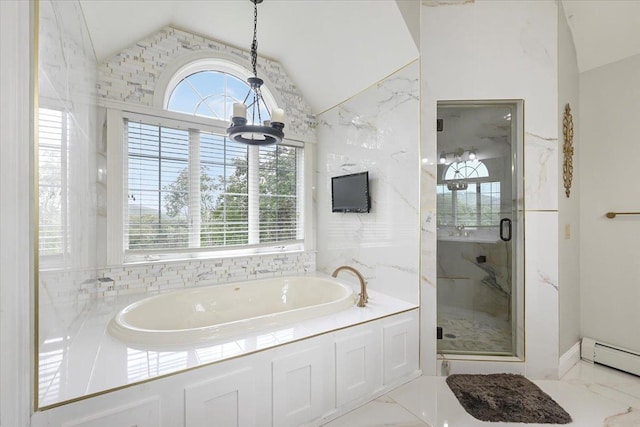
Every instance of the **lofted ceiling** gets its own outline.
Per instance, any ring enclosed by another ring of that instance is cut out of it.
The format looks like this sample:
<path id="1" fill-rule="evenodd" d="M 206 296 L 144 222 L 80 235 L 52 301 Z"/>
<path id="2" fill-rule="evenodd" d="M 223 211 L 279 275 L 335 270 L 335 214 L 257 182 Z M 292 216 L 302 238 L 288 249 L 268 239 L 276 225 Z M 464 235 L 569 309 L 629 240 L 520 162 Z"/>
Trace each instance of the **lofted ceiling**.
<path id="1" fill-rule="evenodd" d="M 315 113 L 321 112 L 336 105 L 418 58 L 419 53 L 396 2 L 392 0 L 266 0 L 258 6 L 258 54 L 278 60 L 285 68 Z M 98 61 L 103 60 L 168 24 L 230 45 L 249 50 L 253 34 L 253 3 L 249 0 L 132 0 L 126 1 L 80 0 Z"/>
<path id="2" fill-rule="evenodd" d="M 582 72 L 635 55 L 640 54 L 640 0 L 563 0 L 562 2 L 576 48 L 579 72 Z"/>
<path id="3" fill-rule="evenodd" d="M 419 52 L 415 42 L 419 25 L 419 0 L 266 0 L 258 6 L 258 54 L 280 61 L 316 114 L 336 105 L 418 58 Z M 251 42 L 253 27 L 253 4 L 248 0 L 80 0 L 97 58 L 101 61 L 165 26 L 170 25 L 248 50 Z M 579 71 L 584 71 L 640 53 L 640 0 L 562 0 L 576 47 Z"/>

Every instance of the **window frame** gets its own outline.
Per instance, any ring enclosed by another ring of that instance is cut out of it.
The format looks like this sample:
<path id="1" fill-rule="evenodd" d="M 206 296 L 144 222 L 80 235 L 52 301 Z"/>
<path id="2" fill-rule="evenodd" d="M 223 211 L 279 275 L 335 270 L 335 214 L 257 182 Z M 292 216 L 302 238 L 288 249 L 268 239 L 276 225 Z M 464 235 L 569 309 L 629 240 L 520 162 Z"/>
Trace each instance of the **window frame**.
<path id="1" fill-rule="evenodd" d="M 312 197 L 315 179 L 314 166 L 316 148 L 314 143 L 296 138 L 286 138 L 281 144 L 303 148 L 303 155 L 297 166 L 297 180 L 299 227 L 302 231 L 304 237 L 299 241 L 292 243 L 271 243 L 254 245 L 250 247 L 226 248 L 189 249 L 137 256 L 125 253 L 124 244 L 124 209 L 126 198 L 123 182 L 123 169 L 126 156 L 124 140 L 124 117 L 137 114 L 149 117 L 161 118 L 172 126 L 184 127 L 195 126 L 208 132 L 225 134 L 229 125 L 229 121 L 166 110 L 172 92 L 180 81 L 191 74 L 202 71 L 218 71 L 227 73 L 244 80 L 253 75 L 248 66 L 243 66 L 237 58 L 220 52 L 213 58 L 209 52 L 194 52 L 168 65 L 157 79 L 151 107 L 110 100 L 102 100 L 101 105 L 106 109 L 105 128 L 107 144 L 107 186 L 106 251 L 107 265 L 118 265 L 159 261 L 176 261 L 195 258 L 208 259 L 231 256 L 235 257 L 266 253 L 298 252 L 315 250 L 316 238 L 314 204 Z M 261 91 L 265 101 L 271 110 L 279 105 L 284 105 L 278 92 L 271 92 L 269 87 L 275 87 L 267 76 L 260 76 L 264 81 Z"/>
<path id="2" fill-rule="evenodd" d="M 220 120 L 170 111 L 156 110 L 146 107 L 120 109 L 116 108 L 107 108 L 106 115 L 107 146 L 107 222 L 107 264 L 113 265 L 159 261 L 176 261 L 188 259 L 204 259 L 234 256 L 245 256 L 263 253 L 286 252 L 296 252 L 313 249 L 313 240 L 309 235 L 312 225 L 313 218 L 306 214 L 312 205 L 310 194 L 314 146 L 300 141 L 285 138 L 281 144 L 303 149 L 302 159 L 298 160 L 297 180 L 299 224 L 303 237 L 295 241 L 212 248 L 193 248 L 158 250 L 143 252 L 133 252 L 125 249 L 124 242 L 125 223 L 124 214 L 127 204 L 124 178 L 127 159 L 127 147 L 124 119 L 139 120 L 149 123 L 181 129 L 196 128 L 200 130 L 217 134 L 225 134 L 229 123 Z"/>
<path id="3" fill-rule="evenodd" d="M 154 100 L 155 107 L 168 111 L 172 111 L 167 109 L 170 98 L 174 90 L 181 81 L 192 74 L 205 71 L 217 71 L 229 74 L 244 81 L 253 76 L 252 71 L 230 60 L 222 58 L 217 58 L 205 57 L 185 62 L 185 65 L 177 66 L 175 70 L 171 69 L 167 70 L 167 74 L 163 74 L 159 80 L 156 88 Z M 261 93 L 266 104 L 271 112 L 278 105 L 283 103 L 278 102 L 277 96 L 268 88 L 272 85 L 265 76 L 260 76 L 264 83 L 261 87 Z M 186 116 L 191 116 L 183 113 Z"/>
<path id="4" fill-rule="evenodd" d="M 494 228 L 499 226 L 499 223 L 491 224 L 482 224 L 482 207 L 486 206 L 482 204 L 482 193 L 481 188 L 483 184 L 496 184 L 501 185 L 501 181 L 492 181 L 489 176 L 479 179 L 464 180 L 468 185 L 469 187 L 473 186 L 475 197 L 476 195 L 476 210 L 475 217 L 476 219 L 474 224 L 462 224 L 466 227 L 471 228 Z M 452 223 L 447 223 L 446 226 L 456 226 L 460 225 L 459 207 L 458 194 L 461 190 L 451 189 L 451 214 Z M 437 185 L 437 198 L 446 193 L 440 193 L 439 188 L 447 186 L 447 182 L 445 181 Z M 441 225 L 441 218 L 438 218 L 438 224 Z M 493 193 L 483 193 L 486 194 L 495 194 Z"/>
<path id="5" fill-rule="evenodd" d="M 436 195 L 436 201 L 442 195 L 447 194 L 439 191 L 441 187 L 445 187 L 451 183 L 459 183 L 464 182 L 469 186 L 473 186 L 475 190 L 476 203 L 475 224 L 464 224 L 465 227 L 477 228 L 498 227 L 499 223 L 493 224 L 482 224 L 482 184 L 498 184 L 499 188 L 503 183 L 491 179 L 488 167 L 485 163 L 478 159 L 471 161 L 459 161 L 448 164 L 442 172 L 442 178 L 441 183 L 437 184 Z M 445 178 L 448 174 L 450 170 L 456 166 L 464 163 L 463 168 L 467 168 L 466 162 L 476 163 L 478 165 L 472 169 L 476 176 L 470 177 L 469 175 L 458 178 L 448 179 Z M 456 226 L 460 225 L 460 218 L 458 214 L 458 193 L 465 190 L 450 189 L 451 195 L 451 224 L 446 224 L 446 226 Z M 486 171 L 486 175 L 479 173 L 480 165 Z M 437 220 L 439 225 L 441 224 L 440 211 L 438 211 L 438 216 Z M 488 194 L 494 194 L 493 192 Z"/>

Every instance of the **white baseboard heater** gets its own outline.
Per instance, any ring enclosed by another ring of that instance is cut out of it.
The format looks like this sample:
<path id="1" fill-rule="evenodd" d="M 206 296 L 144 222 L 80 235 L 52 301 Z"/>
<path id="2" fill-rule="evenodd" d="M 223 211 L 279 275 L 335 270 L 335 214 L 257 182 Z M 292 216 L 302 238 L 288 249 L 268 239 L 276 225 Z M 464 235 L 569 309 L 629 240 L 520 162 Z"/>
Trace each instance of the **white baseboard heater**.
<path id="1" fill-rule="evenodd" d="M 640 376 L 640 352 L 635 351 L 601 342 L 590 338 L 584 337 L 581 342 L 581 358 L 585 360 L 603 365 L 634 374 Z"/>

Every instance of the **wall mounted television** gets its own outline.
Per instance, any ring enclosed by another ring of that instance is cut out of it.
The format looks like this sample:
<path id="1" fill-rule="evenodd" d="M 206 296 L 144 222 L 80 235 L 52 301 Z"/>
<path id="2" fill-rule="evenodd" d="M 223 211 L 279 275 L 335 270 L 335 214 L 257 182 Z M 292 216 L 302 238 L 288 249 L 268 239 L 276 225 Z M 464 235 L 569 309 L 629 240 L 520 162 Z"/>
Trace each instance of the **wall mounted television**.
<path id="1" fill-rule="evenodd" d="M 369 179 L 368 172 L 361 172 L 331 178 L 332 198 L 332 212 L 340 212 L 369 213 L 371 207 L 369 189 Z"/>

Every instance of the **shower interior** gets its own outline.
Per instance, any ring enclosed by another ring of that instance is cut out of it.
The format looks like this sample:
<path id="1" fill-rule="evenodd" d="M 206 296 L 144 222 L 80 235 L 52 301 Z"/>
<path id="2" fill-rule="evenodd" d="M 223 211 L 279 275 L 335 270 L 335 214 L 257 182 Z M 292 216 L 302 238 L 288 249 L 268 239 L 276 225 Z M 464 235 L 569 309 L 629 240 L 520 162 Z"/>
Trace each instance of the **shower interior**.
<path id="1" fill-rule="evenodd" d="M 524 333 L 522 260 L 523 235 L 522 218 L 522 101 L 483 101 L 461 102 L 438 102 L 439 129 L 437 142 L 439 159 L 437 189 L 437 323 L 439 328 L 438 353 L 448 355 L 523 356 Z"/>

